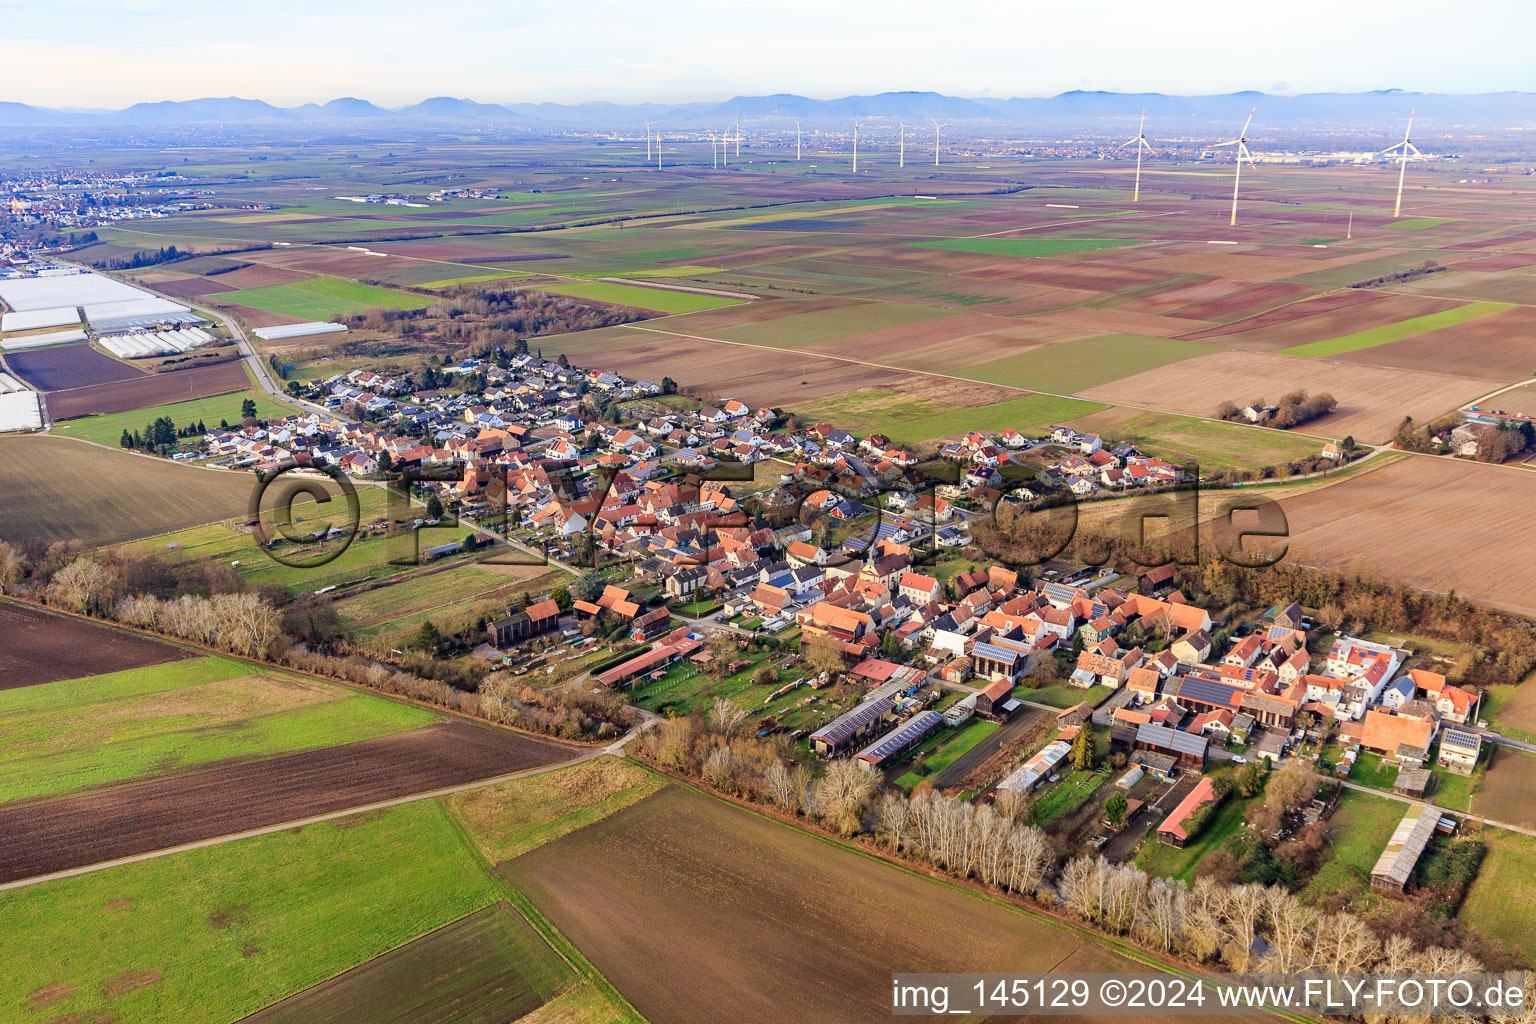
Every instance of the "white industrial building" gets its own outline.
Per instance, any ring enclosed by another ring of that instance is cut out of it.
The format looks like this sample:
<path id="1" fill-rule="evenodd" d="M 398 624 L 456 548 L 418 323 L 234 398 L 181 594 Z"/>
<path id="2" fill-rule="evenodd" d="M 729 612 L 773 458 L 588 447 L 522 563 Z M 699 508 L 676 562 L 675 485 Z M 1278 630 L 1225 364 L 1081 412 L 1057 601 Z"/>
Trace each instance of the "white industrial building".
<path id="1" fill-rule="evenodd" d="M 76 329 L 25 336 L 0 338 L 0 349 L 12 351 L 82 341 L 87 337 L 85 331 Z"/>
<path id="2" fill-rule="evenodd" d="M 0 316 L 0 331 L 22 331 L 50 327 L 76 324 L 80 322 L 79 309 L 73 306 L 9 312 Z"/>
<path id="3" fill-rule="evenodd" d="M 212 340 L 212 334 L 200 328 L 188 327 L 175 330 L 164 330 L 157 332 L 142 332 L 100 336 L 97 341 L 103 348 L 120 358 L 139 358 L 177 352 L 184 352 L 202 345 Z"/>
<path id="4" fill-rule="evenodd" d="M 304 323 L 257 328 L 253 332 L 257 337 L 267 341 L 286 339 L 320 334 L 344 332 L 348 329 L 344 325 L 321 322 L 306 322 Z"/>
<path id="5" fill-rule="evenodd" d="M 42 425 L 42 416 L 39 395 L 29 390 L 0 393 L 0 432 L 5 432 L 40 429 Z"/>

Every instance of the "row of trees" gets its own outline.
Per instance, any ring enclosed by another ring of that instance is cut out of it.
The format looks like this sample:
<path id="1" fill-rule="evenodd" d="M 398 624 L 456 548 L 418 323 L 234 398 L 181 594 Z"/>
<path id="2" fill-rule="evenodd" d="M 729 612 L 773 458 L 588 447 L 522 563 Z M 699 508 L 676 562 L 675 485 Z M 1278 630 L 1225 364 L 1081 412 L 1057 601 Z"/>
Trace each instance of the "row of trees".
<path id="1" fill-rule="evenodd" d="M 1289 429 L 1330 414 L 1337 408 L 1337 400 L 1330 394 L 1325 392 L 1312 397 L 1304 390 L 1296 390 L 1282 396 L 1271 415 L 1258 421 L 1262 425 L 1283 429 Z M 1233 421 L 1246 418 L 1241 409 L 1231 401 L 1222 403 L 1216 410 L 1217 419 Z M 1256 410 L 1265 410 L 1266 401 L 1261 397 L 1249 402 L 1249 407 Z"/>
<path id="2" fill-rule="evenodd" d="M 921 784 L 910 796 L 879 789 L 877 776 L 850 759 L 832 761 L 820 777 L 804 764 L 786 760 L 774 743 L 737 735 L 745 716 L 728 698 L 716 702 L 708 716 L 666 720 L 637 743 L 637 754 L 665 767 L 690 774 L 722 792 L 769 804 L 846 837 L 860 836 L 895 855 L 924 863 L 949 874 L 1057 907 L 1110 934 L 1130 937 L 1163 954 L 1237 971 L 1415 971 L 1460 972 L 1482 970 L 1472 953 L 1433 944 L 1421 949 L 1406 935 L 1378 935 L 1366 921 L 1344 910 L 1332 911 L 1305 903 L 1282 885 L 1232 884 L 1202 872 L 1192 885 L 1151 877 L 1133 864 L 1114 865 L 1102 857 L 1081 856 L 1062 863 L 1045 831 L 1025 823 L 1026 800 L 1004 791 L 992 805 L 958 801 Z M 1294 806 L 1299 793 L 1310 793 L 1317 781 L 1304 766 L 1274 776 L 1273 806 Z M 1265 781 L 1261 774 L 1249 773 L 1236 784 L 1250 794 Z"/>

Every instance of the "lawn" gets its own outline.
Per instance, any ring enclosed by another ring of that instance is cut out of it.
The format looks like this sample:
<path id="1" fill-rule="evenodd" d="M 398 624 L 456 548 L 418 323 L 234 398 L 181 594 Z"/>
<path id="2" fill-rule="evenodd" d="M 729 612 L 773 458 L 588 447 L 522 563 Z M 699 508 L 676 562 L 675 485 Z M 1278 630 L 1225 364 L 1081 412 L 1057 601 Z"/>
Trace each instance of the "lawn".
<path id="1" fill-rule="evenodd" d="M 213 298 L 220 304 L 238 305 L 307 320 L 328 320 L 338 316 L 365 312 L 372 309 L 420 309 L 439 301 L 434 298 L 329 277 L 317 277 L 295 283 L 217 293 Z"/>
<path id="2" fill-rule="evenodd" d="M 1327 825 L 1332 845 L 1330 855 L 1300 894 L 1311 902 L 1323 901 L 1336 892 L 1342 891 L 1356 897 L 1370 893 L 1370 872 L 1392 833 L 1408 809 L 1408 805 L 1396 800 L 1345 789 L 1339 805 Z"/>
<path id="3" fill-rule="evenodd" d="M 149 422 L 168 415 L 179 428 L 201 422 L 209 429 L 217 429 L 222 420 L 239 427 L 243 402 L 249 398 L 255 400 L 258 418 L 275 419 L 297 414 L 299 409 L 252 391 L 233 393 L 120 413 L 96 414 L 54 423 L 53 432 L 60 435 L 80 438 L 115 448 L 119 447 L 123 430 L 142 432 Z M 202 440 L 200 436 L 190 443 Z"/>
<path id="4" fill-rule="evenodd" d="M 1445 311 L 1412 318 L 1339 337 L 1278 350 L 1279 354 L 1308 357 L 1327 357 L 1365 349 L 1402 340 L 1472 320 L 1511 308 L 1508 303 L 1474 302 Z"/>
<path id="5" fill-rule="evenodd" d="M 1134 243 L 1128 240 L 1040 238 L 1032 237 L 1016 238 L 981 237 L 933 240 L 911 244 L 921 247 L 1020 258 L 1045 257 L 1080 251 L 1127 246 Z"/>
<path id="6" fill-rule="evenodd" d="M 1156 412 L 1141 412 L 1120 420 L 1105 420 L 1103 427 L 1095 426 L 1095 417 L 1074 426 L 1095 430 L 1109 441 L 1132 443 L 1145 451 L 1181 465 L 1198 464 L 1204 471 L 1234 468 L 1256 469 L 1319 454 L 1322 444 L 1317 438 L 1281 431 Z"/>
<path id="7" fill-rule="evenodd" d="M 64 793 L 237 757 L 257 757 L 332 746 L 391 734 L 431 724 L 438 716 L 427 710 L 300 677 L 265 671 L 231 659 L 208 657 L 0 692 L 0 802 Z"/>
<path id="8" fill-rule="evenodd" d="M 664 786 L 666 780 L 633 762 L 613 757 L 604 757 L 553 772 L 456 795 L 445 799 L 450 812 L 463 824 L 485 858 L 499 864 L 559 838 L 634 803 Z"/>
<path id="9" fill-rule="evenodd" d="M 1461 913 L 1462 919 L 1484 936 L 1499 940 L 1510 948 L 1524 953 L 1528 964 L 1536 957 L 1536 896 L 1532 892 L 1531 881 L 1536 875 L 1536 839 L 1494 828 L 1484 828 L 1477 837 L 1487 844 L 1488 850 L 1477 877 L 1467 892 Z"/>
<path id="10" fill-rule="evenodd" d="M 1100 684 L 1084 689 L 1064 683 L 1055 683 L 1036 688 L 1030 688 L 1027 683 L 1014 687 L 1013 696 L 1018 698 L 1063 709 L 1075 706 L 1085 701 L 1095 707 L 1102 703 L 1113 691 L 1110 687 Z"/>
<path id="11" fill-rule="evenodd" d="M 1241 828 L 1249 801 L 1238 798 L 1235 794 L 1230 794 L 1196 838 L 1181 848 L 1163 844 L 1157 840 L 1155 833 L 1149 833 L 1142 841 L 1135 863 L 1150 874 L 1190 882 L 1201 860 L 1216 849 Z"/>
<path id="12" fill-rule="evenodd" d="M 1049 787 L 1034 802 L 1035 812 L 1034 823 L 1042 827 L 1061 817 L 1069 815 L 1082 806 L 1109 777 L 1108 771 L 1102 769 L 1095 771 L 1074 770 Z"/>
<path id="13" fill-rule="evenodd" d="M 1130 335 L 1106 335 L 1081 340 L 1041 346 L 1026 352 L 952 370 L 956 375 L 974 380 L 1059 394 L 1070 394 L 1179 361 L 1219 351 L 1216 347 L 1195 342 Z"/>
<path id="14" fill-rule="evenodd" d="M 894 781 L 897 785 L 908 791 L 925 779 L 939 775 L 959 758 L 995 732 L 999 727 L 996 723 L 977 718 L 973 718 L 957 730 L 944 730 L 940 736 L 932 737 L 920 745 L 914 755 L 927 754 L 926 771 L 919 774 L 915 767 L 911 767 Z"/>
<path id="15" fill-rule="evenodd" d="M 0 933 L 27 938 L 10 945 L 0 991 L 6 1019 L 113 1020 L 128 1024 L 220 1024 L 236 1020 L 495 902 L 499 893 L 439 803 L 424 801 L 388 810 L 153 859 L 22 889 L 0 896 Z"/>
<path id="16" fill-rule="evenodd" d="M 651 310 L 667 314 L 681 314 L 740 304 L 740 300 L 689 292 L 603 282 L 569 284 L 541 285 L 539 290 L 560 295 Z"/>

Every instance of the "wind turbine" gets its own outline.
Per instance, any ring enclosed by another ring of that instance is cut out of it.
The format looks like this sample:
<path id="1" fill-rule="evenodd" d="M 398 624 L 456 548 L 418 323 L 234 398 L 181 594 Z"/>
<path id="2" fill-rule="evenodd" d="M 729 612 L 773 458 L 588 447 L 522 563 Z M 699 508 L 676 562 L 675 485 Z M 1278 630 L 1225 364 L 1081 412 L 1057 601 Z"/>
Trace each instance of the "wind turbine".
<path id="1" fill-rule="evenodd" d="M 650 121 L 646 121 L 646 139 L 647 151 L 646 160 L 648 164 L 652 156 L 651 149 L 651 135 L 650 130 L 651 126 L 654 122 Z"/>
<path id="2" fill-rule="evenodd" d="M 739 116 L 735 123 L 735 136 L 736 150 L 735 154 L 738 159 L 740 158 L 740 148 L 742 137 Z"/>
<path id="3" fill-rule="evenodd" d="M 721 163 L 723 167 L 729 167 L 729 149 L 730 135 L 728 129 L 723 129 L 721 133 Z"/>
<path id="4" fill-rule="evenodd" d="M 853 127 L 853 161 L 852 165 L 853 173 L 857 175 L 858 165 L 858 133 L 860 125 L 855 121 Z"/>
<path id="5" fill-rule="evenodd" d="M 1231 146 L 1235 147 L 1236 163 L 1236 170 L 1234 178 L 1234 189 L 1230 225 L 1236 226 L 1238 202 L 1238 188 L 1240 181 L 1241 164 L 1244 158 L 1248 159 L 1250 166 L 1257 170 L 1246 141 L 1246 133 L 1254 115 L 1256 107 L 1251 110 L 1242 131 L 1237 138 L 1224 142 L 1210 145 L 1204 148 L 1209 149 L 1221 148 Z"/>
<path id="6" fill-rule="evenodd" d="M 656 161 L 658 171 L 662 170 L 662 138 L 658 133 L 656 136 Z"/>
<path id="7" fill-rule="evenodd" d="M 904 122 L 899 121 L 899 167 L 904 169 L 904 149 L 905 129 Z"/>
<path id="8" fill-rule="evenodd" d="M 801 158 L 801 122 L 796 120 L 796 157 L 797 163 Z"/>
<path id="9" fill-rule="evenodd" d="M 938 123 L 935 119 L 931 119 L 935 131 L 934 152 L 934 165 L 939 167 L 939 133 L 941 128 L 946 126 Z"/>
<path id="10" fill-rule="evenodd" d="M 712 169 L 718 169 L 719 165 L 718 143 L 716 135 L 712 132 L 706 132 L 711 142 L 712 152 Z"/>
<path id="11" fill-rule="evenodd" d="M 1143 152 L 1150 153 L 1155 152 L 1146 141 L 1144 133 L 1145 111 L 1143 111 L 1138 129 L 1138 135 L 1119 146 L 1117 150 L 1123 149 L 1132 145 L 1136 146 L 1137 161 L 1133 197 L 1133 202 L 1139 202 L 1139 181 Z"/>
<path id="12" fill-rule="evenodd" d="M 1410 159 L 1425 159 L 1424 156 L 1410 140 L 1410 134 L 1415 111 L 1411 111 L 1404 137 L 1402 142 L 1381 151 L 1376 155 L 1383 155 L 1388 153 L 1399 152 L 1400 172 L 1393 217 L 1400 217 L 1402 196 L 1406 171 L 1406 166 Z"/>

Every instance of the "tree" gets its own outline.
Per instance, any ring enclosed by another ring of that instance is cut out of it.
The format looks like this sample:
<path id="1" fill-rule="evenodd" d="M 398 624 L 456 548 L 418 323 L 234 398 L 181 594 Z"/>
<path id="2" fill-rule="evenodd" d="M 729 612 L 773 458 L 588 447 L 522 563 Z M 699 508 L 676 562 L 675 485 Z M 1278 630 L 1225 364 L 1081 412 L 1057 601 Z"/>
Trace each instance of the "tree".
<path id="1" fill-rule="evenodd" d="M 583 601 L 594 602 L 603 592 L 606 586 L 606 582 L 600 574 L 593 572 L 588 572 L 579 577 L 574 586 L 575 595 Z"/>
<path id="2" fill-rule="evenodd" d="M 812 641 L 808 643 L 802 642 L 801 657 L 814 672 L 826 672 L 829 676 L 843 669 L 844 663 L 841 651 L 831 642 L 822 642 Z"/>
<path id="3" fill-rule="evenodd" d="M 881 656 L 888 661 L 898 661 L 902 655 L 902 649 L 899 641 L 893 631 L 889 631 L 882 637 L 881 648 Z"/>
<path id="4" fill-rule="evenodd" d="M 425 620 L 418 630 L 413 641 L 412 646 L 430 655 L 435 653 L 439 648 L 442 642 L 442 635 L 438 627 L 430 620 Z"/>
<path id="5" fill-rule="evenodd" d="M 568 612 L 573 607 L 574 599 L 568 586 L 559 586 L 552 591 L 551 598 L 555 603 L 561 612 Z"/>
<path id="6" fill-rule="evenodd" d="M 710 713 L 711 724 L 715 731 L 726 737 L 732 736 L 740 724 L 748 716 L 748 711 L 744 708 L 738 707 L 729 697 L 717 699 Z"/>
<path id="7" fill-rule="evenodd" d="M 1124 822 L 1128 806 L 1128 799 L 1122 792 L 1115 792 L 1105 803 L 1105 817 L 1111 826 L 1118 828 Z"/>
<path id="8" fill-rule="evenodd" d="M 301 384 L 296 380 L 289 380 L 284 390 L 291 396 L 297 398 L 301 392 Z"/>
<path id="9" fill-rule="evenodd" d="M 1093 730 L 1090 724 L 1084 722 L 1072 743 L 1069 756 L 1070 762 L 1077 771 L 1091 771 L 1094 766 L 1096 754 Z"/>
<path id="10" fill-rule="evenodd" d="M 1263 764 L 1259 762 L 1252 762 L 1241 767 L 1237 773 L 1235 786 L 1240 796 L 1247 798 L 1254 797 L 1263 790 L 1266 776 L 1266 772 Z"/>
<path id="11" fill-rule="evenodd" d="M 661 383 L 662 395 L 673 395 L 677 393 L 678 389 L 678 384 L 674 379 L 669 376 L 664 376 Z"/>
<path id="12" fill-rule="evenodd" d="M 241 412 L 242 419 L 248 419 L 257 417 L 257 407 L 254 399 L 247 398 L 242 401 Z"/>
<path id="13" fill-rule="evenodd" d="M 570 363 L 566 353 L 561 353 L 557 360 L 557 365 L 563 368 L 570 368 Z"/>
<path id="14" fill-rule="evenodd" d="M 442 503 L 436 492 L 428 496 L 425 508 L 427 518 L 433 520 L 442 518 L 444 512 Z"/>
<path id="15" fill-rule="evenodd" d="M 4 541 L 0 541 L 0 592 L 4 592 L 11 587 L 20 582 L 25 574 L 27 565 L 26 560 L 21 551 Z"/>
<path id="16" fill-rule="evenodd" d="M 116 582 L 114 574 L 100 562 L 82 557 L 75 560 L 55 574 L 48 590 L 49 602 L 72 607 L 81 612 L 87 613 L 98 610 L 109 595 Z"/>
<path id="17" fill-rule="evenodd" d="M 135 447 L 134 439 L 127 428 L 124 428 L 120 438 L 120 447 L 124 449 L 130 449 Z"/>

